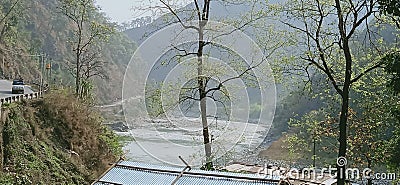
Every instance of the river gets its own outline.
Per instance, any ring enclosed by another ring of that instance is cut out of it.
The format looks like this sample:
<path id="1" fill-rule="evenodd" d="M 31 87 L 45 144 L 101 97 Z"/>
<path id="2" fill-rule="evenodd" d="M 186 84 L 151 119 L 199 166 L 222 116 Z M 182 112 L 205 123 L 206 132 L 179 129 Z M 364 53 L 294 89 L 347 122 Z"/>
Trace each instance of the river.
<path id="1" fill-rule="evenodd" d="M 136 120 L 129 125 L 130 130 L 128 134 L 134 137 L 135 141 L 127 143 L 123 148 L 126 153 L 126 157 L 130 160 L 154 164 L 179 166 L 184 165 L 177 156 L 180 156 L 192 166 L 201 166 L 204 162 L 205 156 L 202 133 L 202 128 L 200 119 L 194 118 L 189 118 L 181 119 L 177 118 L 173 120 Z M 212 148 L 213 158 L 218 165 L 223 165 L 233 160 L 244 157 L 246 153 L 255 149 L 265 138 L 270 127 L 270 125 L 218 120 L 208 119 L 209 125 L 210 135 L 212 139 Z"/>

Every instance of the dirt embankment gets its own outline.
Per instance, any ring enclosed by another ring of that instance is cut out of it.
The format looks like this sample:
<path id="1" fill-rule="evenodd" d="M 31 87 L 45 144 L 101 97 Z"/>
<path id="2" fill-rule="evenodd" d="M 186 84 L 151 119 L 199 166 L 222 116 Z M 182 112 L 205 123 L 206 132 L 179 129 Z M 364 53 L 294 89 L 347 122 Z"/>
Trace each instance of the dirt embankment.
<path id="1" fill-rule="evenodd" d="M 117 136 L 101 125 L 102 119 L 97 113 L 88 106 L 80 102 L 66 92 L 57 92 L 46 95 L 45 98 L 16 104 L 3 105 L 2 110 L 2 119 L 0 125 L 0 184 L 89 184 L 103 172 L 106 170 L 111 162 L 115 162 L 121 151 Z"/>

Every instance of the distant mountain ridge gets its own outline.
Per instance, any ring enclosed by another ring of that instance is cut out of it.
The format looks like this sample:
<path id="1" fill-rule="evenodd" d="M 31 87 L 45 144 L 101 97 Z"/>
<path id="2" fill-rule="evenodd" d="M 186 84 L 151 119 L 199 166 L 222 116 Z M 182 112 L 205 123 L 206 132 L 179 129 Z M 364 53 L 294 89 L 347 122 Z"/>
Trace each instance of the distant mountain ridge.
<path id="1" fill-rule="evenodd" d="M 151 23 L 144 26 L 128 29 L 123 32 L 132 40 L 139 44 L 143 42 L 146 38 L 156 31 L 164 27 L 177 22 L 175 18 L 172 14 L 168 13 L 151 22 Z M 220 1 L 212 1 L 210 8 L 210 20 L 217 21 L 227 17 L 233 18 L 238 17 L 242 14 L 247 13 L 252 8 L 247 4 L 233 4 Z M 184 21 L 193 20 L 192 17 L 197 16 L 195 13 L 195 3 L 191 3 L 176 11 L 177 15 Z M 199 1 L 199 6 L 202 7 L 202 1 Z"/>

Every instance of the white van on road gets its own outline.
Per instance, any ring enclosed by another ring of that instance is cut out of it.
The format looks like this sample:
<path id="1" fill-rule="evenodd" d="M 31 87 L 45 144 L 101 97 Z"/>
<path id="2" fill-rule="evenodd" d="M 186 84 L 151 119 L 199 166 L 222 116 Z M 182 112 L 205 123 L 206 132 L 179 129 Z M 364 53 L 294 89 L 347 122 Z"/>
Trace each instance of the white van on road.
<path id="1" fill-rule="evenodd" d="M 25 87 L 24 83 L 22 79 L 15 79 L 14 81 L 13 79 L 12 88 L 12 94 L 24 94 L 24 87 Z"/>

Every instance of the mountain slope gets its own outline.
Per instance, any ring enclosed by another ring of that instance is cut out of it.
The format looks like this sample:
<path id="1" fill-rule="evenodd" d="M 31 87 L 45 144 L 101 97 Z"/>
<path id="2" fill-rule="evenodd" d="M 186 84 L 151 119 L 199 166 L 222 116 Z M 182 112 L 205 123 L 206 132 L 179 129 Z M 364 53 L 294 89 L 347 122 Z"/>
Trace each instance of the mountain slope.
<path id="1" fill-rule="evenodd" d="M 69 61 L 74 61 L 73 51 L 71 44 L 74 34 L 72 25 L 65 15 L 59 12 L 57 0 L 39 0 L 33 2 L 29 0 L 20 0 L 18 6 L 6 20 L 7 25 L 11 25 L 6 30 L 4 39 L 0 40 L 0 58 L 4 61 L 0 68 L 2 78 L 15 78 L 20 76 L 29 81 L 38 82 L 41 74 L 40 67 L 42 65 L 39 61 L 40 57 L 31 55 L 45 54 L 44 63 L 52 63 L 51 70 L 44 70 L 42 74 L 46 84 L 55 85 L 74 86 L 74 81 L 68 66 Z M 100 60 L 104 62 L 105 79 L 97 78 L 94 79 L 95 93 L 100 101 L 106 103 L 121 97 L 122 82 L 125 69 L 135 49 L 135 44 L 131 41 L 122 33 L 116 33 L 111 36 L 107 42 L 101 45 L 101 56 Z M 96 21 L 107 24 L 112 27 L 117 26 L 109 22 L 99 11 L 95 11 L 93 16 Z M 10 8 L 10 3 L 15 1 L 9 0 L 0 2 L 0 16 L 5 15 Z"/>

